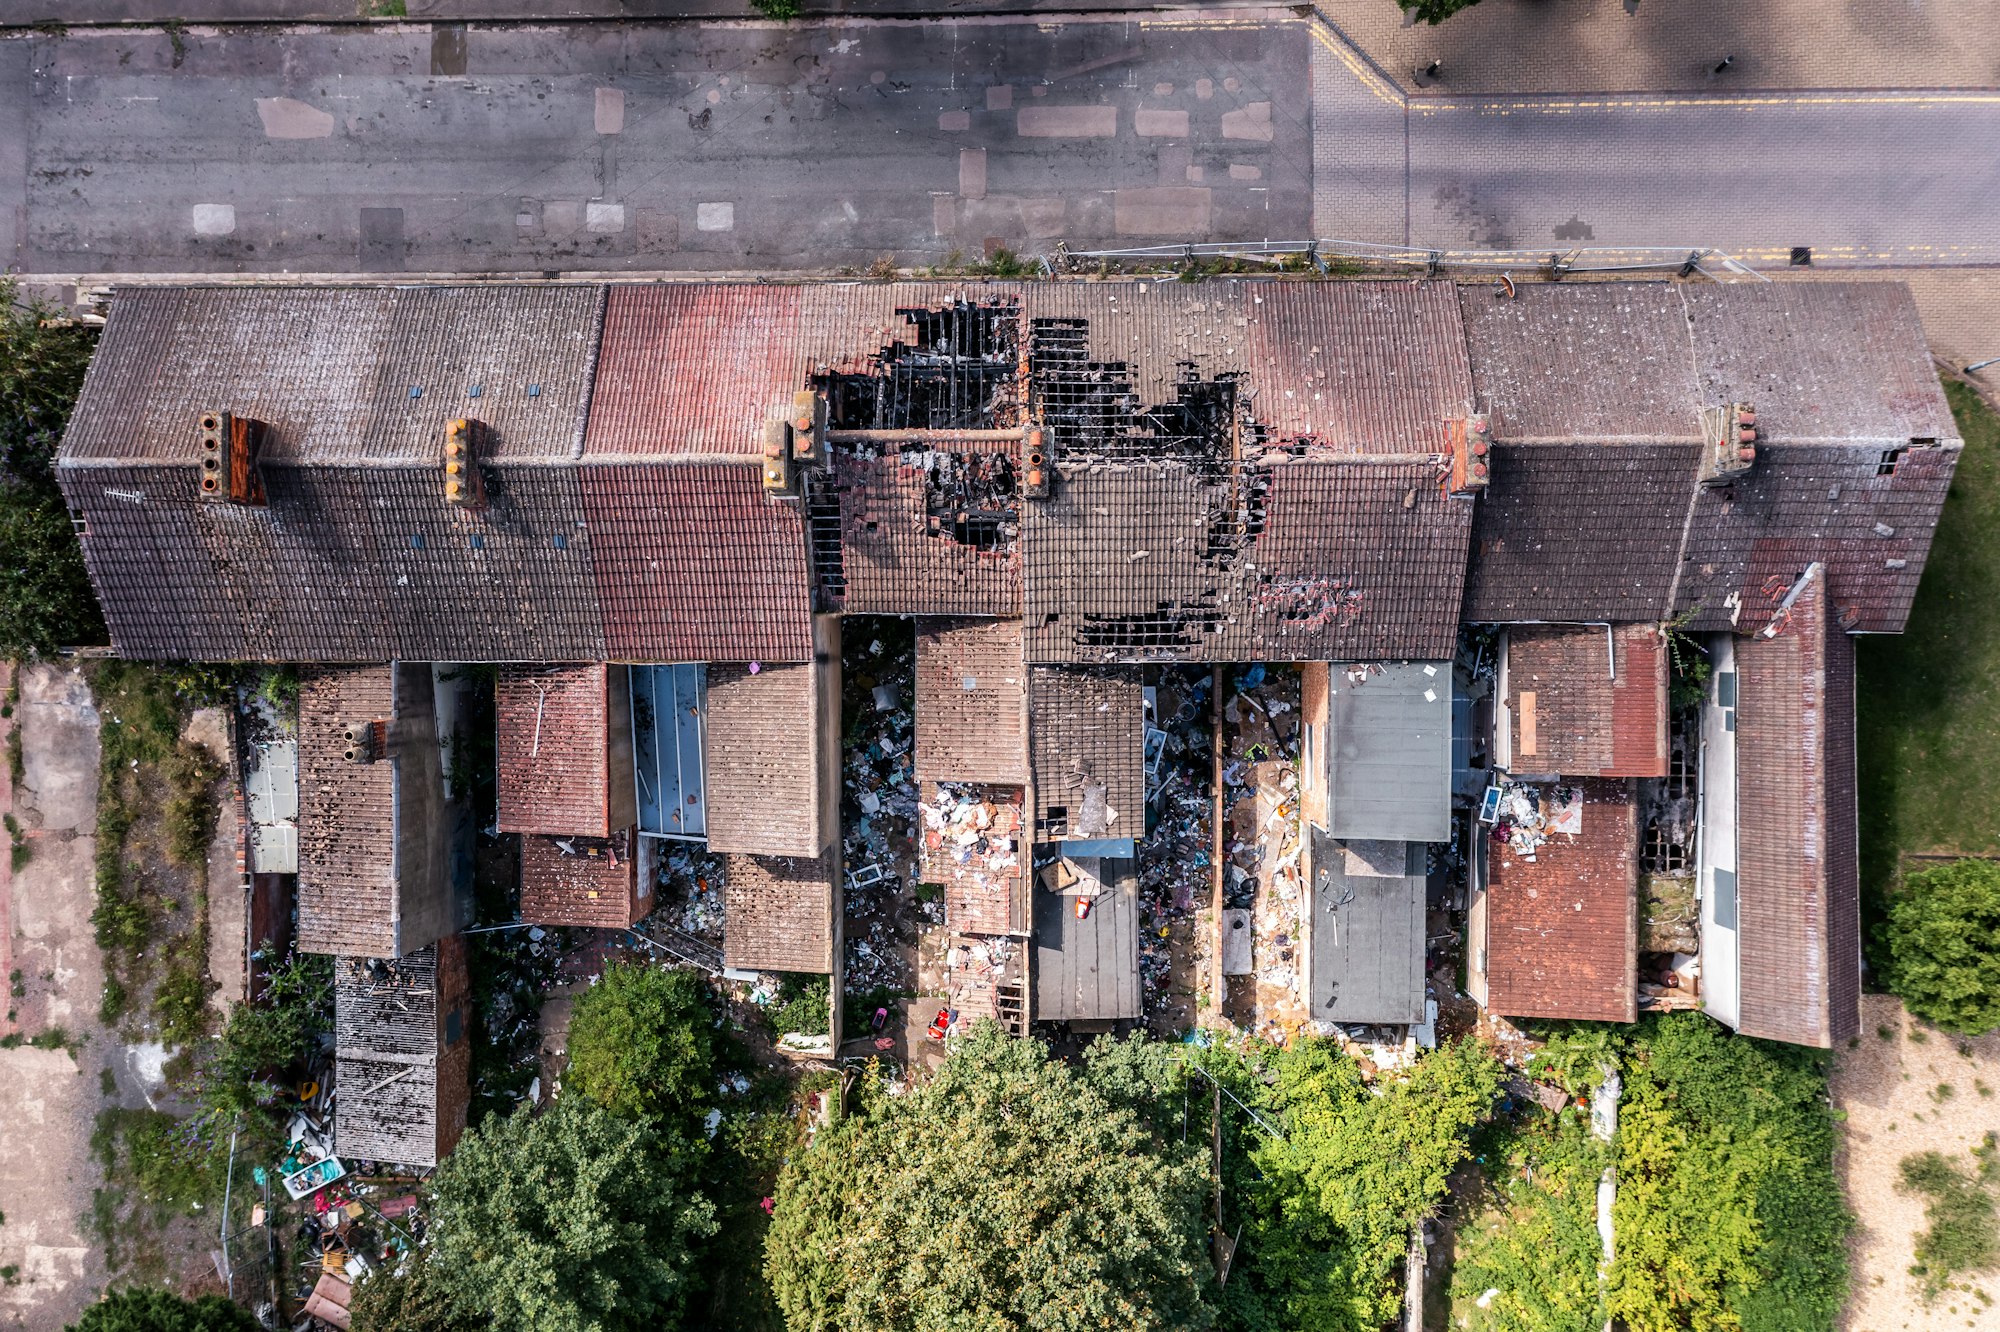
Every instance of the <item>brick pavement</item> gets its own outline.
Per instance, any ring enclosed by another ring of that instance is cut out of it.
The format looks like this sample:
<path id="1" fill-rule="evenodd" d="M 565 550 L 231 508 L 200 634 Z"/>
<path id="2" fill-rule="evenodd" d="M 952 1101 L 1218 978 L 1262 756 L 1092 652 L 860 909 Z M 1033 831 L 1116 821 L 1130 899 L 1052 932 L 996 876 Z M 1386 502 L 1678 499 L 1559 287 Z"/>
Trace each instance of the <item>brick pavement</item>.
<path id="1" fill-rule="evenodd" d="M 1440 90 L 1447 93 L 1838 88 L 1988 88 L 2000 86 L 2000 29 L 1991 0 L 1748 0 L 1486 0 L 1440 24 L 1405 27 L 1393 0 L 1321 0 L 1319 10 L 1370 58 L 1405 86 L 1415 89 L 1414 69 L 1434 59 L 1442 62 Z M 1709 71 L 1727 55 L 1735 61 L 1721 77 Z"/>

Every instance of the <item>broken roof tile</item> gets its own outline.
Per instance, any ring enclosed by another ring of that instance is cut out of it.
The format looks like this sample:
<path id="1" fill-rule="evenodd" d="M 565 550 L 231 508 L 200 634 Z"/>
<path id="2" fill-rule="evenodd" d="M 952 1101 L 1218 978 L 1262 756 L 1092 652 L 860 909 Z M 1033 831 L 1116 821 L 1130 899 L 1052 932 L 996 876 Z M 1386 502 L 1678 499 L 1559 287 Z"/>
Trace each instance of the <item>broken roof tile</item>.
<path id="1" fill-rule="evenodd" d="M 1093 668 L 1037 666 L 1029 670 L 1029 755 L 1035 790 L 1037 830 L 1053 837 L 1090 839 L 1142 837 L 1144 833 L 1144 702 L 1142 685 L 1135 672 Z"/>
<path id="2" fill-rule="evenodd" d="M 832 968 L 834 852 L 811 857 L 792 857 L 731 854 L 724 858 L 725 959 L 730 968 L 830 974 Z"/>
<path id="3" fill-rule="evenodd" d="M 651 906 L 650 885 L 641 881 L 637 873 L 635 839 L 625 831 L 607 837 L 531 834 L 521 837 L 520 919 L 547 926 L 625 929 L 637 922 Z"/>
<path id="4" fill-rule="evenodd" d="M 1512 770 L 1576 777 L 1662 777 L 1668 773 L 1668 648 L 1663 632 L 1655 625 L 1633 624 L 1615 626 L 1516 626 L 1507 631 L 1505 720 Z"/>

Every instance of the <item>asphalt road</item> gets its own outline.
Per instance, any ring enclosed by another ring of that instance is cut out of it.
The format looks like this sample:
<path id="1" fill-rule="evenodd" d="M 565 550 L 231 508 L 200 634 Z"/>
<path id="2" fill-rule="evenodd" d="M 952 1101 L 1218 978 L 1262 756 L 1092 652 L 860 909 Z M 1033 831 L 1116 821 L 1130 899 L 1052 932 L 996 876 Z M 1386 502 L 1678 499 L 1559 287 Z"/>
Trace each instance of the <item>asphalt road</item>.
<path id="1" fill-rule="evenodd" d="M 1311 206 L 1309 25 L 1289 16 L 1263 24 L 1200 16 L 1047 24 L 1030 21 L 844 22 L 787 27 L 754 24 L 189 31 L 178 66 L 170 40 L 158 31 L 89 31 L 0 42 L 0 141 L 26 142 L 25 157 L 0 148 L 1 251 L 27 272 L 709 270 L 784 271 L 866 265 L 881 256 L 933 264 L 953 250 L 1037 249 L 1062 236 L 1082 245 L 1307 233 Z"/>
<path id="2" fill-rule="evenodd" d="M 160 30 L 74 30 L 67 38 L 21 33 L 0 40 L 0 258 L 30 275 L 271 272 L 822 271 L 892 259 L 919 266 L 1007 247 L 1018 252 L 1217 240 L 1336 238 L 1447 249 L 1714 246 L 1768 265 L 1809 244 L 1818 263 L 2000 263 L 2000 92 L 1406 97 L 1328 29 L 1285 8 L 1139 15 L 758 23 L 192 28 L 176 42 Z"/>

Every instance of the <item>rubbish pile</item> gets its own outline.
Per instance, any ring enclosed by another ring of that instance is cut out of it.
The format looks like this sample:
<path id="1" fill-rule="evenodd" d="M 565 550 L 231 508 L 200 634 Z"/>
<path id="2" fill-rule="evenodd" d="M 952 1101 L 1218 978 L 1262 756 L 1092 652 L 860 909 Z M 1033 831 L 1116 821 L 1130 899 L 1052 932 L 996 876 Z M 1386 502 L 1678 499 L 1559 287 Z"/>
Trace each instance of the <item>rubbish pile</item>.
<path id="1" fill-rule="evenodd" d="M 1021 873 L 1018 835 L 1023 823 L 1022 795 L 1018 790 L 942 782 L 935 788 L 933 800 L 919 805 L 922 822 L 922 872 L 926 882 L 946 884 L 944 921 L 956 930 L 982 934 L 999 934 L 1008 931 L 1014 886 Z"/>
<path id="2" fill-rule="evenodd" d="M 946 977 L 951 1006 L 958 1018 L 954 1030 L 963 1031 L 980 1018 L 999 1018 L 998 988 L 1003 985 L 1020 983 L 1025 967 L 1013 964 L 1019 948 L 1013 939 L 996 937 L 957 941 L 946 951 Z"/>
<path id="3" fill-rule="evenodd" d="M 471 1089 L 474 1118 L 488 1111 L 510 1112 L 527 1094 L 540 1070 L 540 1037 L 538 1019 L 546 995 L 559 982 L 562 959 L 570 945 L 571 931 L 538 927 L 467 935 L 467 962 L 480 1020 L 484 1023 L 489 1042 L 476 1048 L 471 1071 Z"/>
<path id="4" fill-rule="evenodd" d="M 346 1326 L 323 1306 L 330 1293 L 345 1313 L 346 1286 L 378 1271 L 393 1272 L 424 1242 L 427 1224 L 418 1190 L 424 1175 L 397 1173 L 392 1166 L 351 1175 L 312 1194 L 309 1205 L 300 1209 L 290 1286 L 294 1301 L 319 1317 Z"/>
<path id="5" fill-rule="evenodd" d="M 1257 1009 L 1250 1016 L 1260 1034 L 1275 1040 L 1285 1040 L 1298 1023 L 1287 1014 L 1296 1004 L 1298 946 L 1303 900 L 1301 861 L 1303 846 L 1297 754 L 1300 734 L 1299 679 L 1295 671 L 1256 664 L 1237 672 L 1224 708 L 1223 794 L 1227 820 L 1223 896 L 1225 908 L 1247 908 L 1252 911 Z"/>
<path id="6" fill-rule="evenodd" d="M 914 635 L 907 622 L 881 621 L 876 636 L 862 637 L 864 620 L 853 618 L 844 656 L 843 869 L 845 873 L 846 991 L 863 995 L 879 988 L 910 990 L 916 976 L 906 951 L 912 939 L 909 917 L 914 900 L 905 889 L 913 875 L 918 802 L 914 780 Z"/>
<path id="7" fill-rule="evenodd" d="M 723 857 L 709 853 L 701 844 L 675 841 L 662 841 L 656 881 L 658 912 L 671 927 L 720 947 L 723 941 L 725 921 L 725 878 Z"/>
<path id="8" fill-rule="evenodd" d="M 1533 864 L 1538 850 L 1553 836 L 1560 833 L 1573 838 L 1582 832 L 1583 794 L 1579 787 L 1557 784 L 1547 787 L 1529 783 L 1510 782 L 1489 790 L 1480 818 L 1493 826 L 1492 839 L 1505 845 L 1524 860 Z"/>
<path id="9" fill-rule="evenodd" d="M 1213 744 L 1209 713 L 1210 674 L 1206 668 L 1168 668 L 1148 691 L 1148 721 L 1145 753 L 1148 795 L 1148 831 L 1137 847 L 1137 869 L 1142 926 L 1140 967 L 1147 1009 L 1155 1008 L 1169 986 L 1173 963 L 1170 940 L 1173 923 L 1206 906 L 1211 894 Z"/>

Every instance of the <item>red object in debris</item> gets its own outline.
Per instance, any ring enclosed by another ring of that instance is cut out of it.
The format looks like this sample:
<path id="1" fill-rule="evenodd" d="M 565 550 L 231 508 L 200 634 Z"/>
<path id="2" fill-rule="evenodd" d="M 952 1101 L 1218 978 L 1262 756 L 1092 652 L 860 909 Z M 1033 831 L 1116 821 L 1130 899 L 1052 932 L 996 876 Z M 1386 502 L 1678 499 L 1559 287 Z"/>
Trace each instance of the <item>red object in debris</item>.
<path id="1" fill-rule="evenodd" d="M 886 1037 L 876 1037 L 873 1043 L 875 1048 L 880 1052 L 886 1052 L 892 1050 L 894 1046 L 894 1039 Z"/>
<path id="2" fill-rule="evenodd" d="M 406 1215 L 415 1208 L 417 1201 L 415 1195 L 406 1195 L 386 1200 L 379 1205 L 378 1210 L 385 1218 L 396 1219 Z"/>
<path id="3" fill-rule="evenodd" d="M 952 1022 L 953 1016 L 948 1008 L 941 1008 L 927 1029 L 928 1036 L 932 1039 L 942 1041 L 948 1032 Z"/>
<path id="4" fill-rule="evenodd" d="M 1075 900 L 1075 918 L 1080 921 L 1088 919 L 1091 909 L 1091 898 L 1079 896 Z"/>

